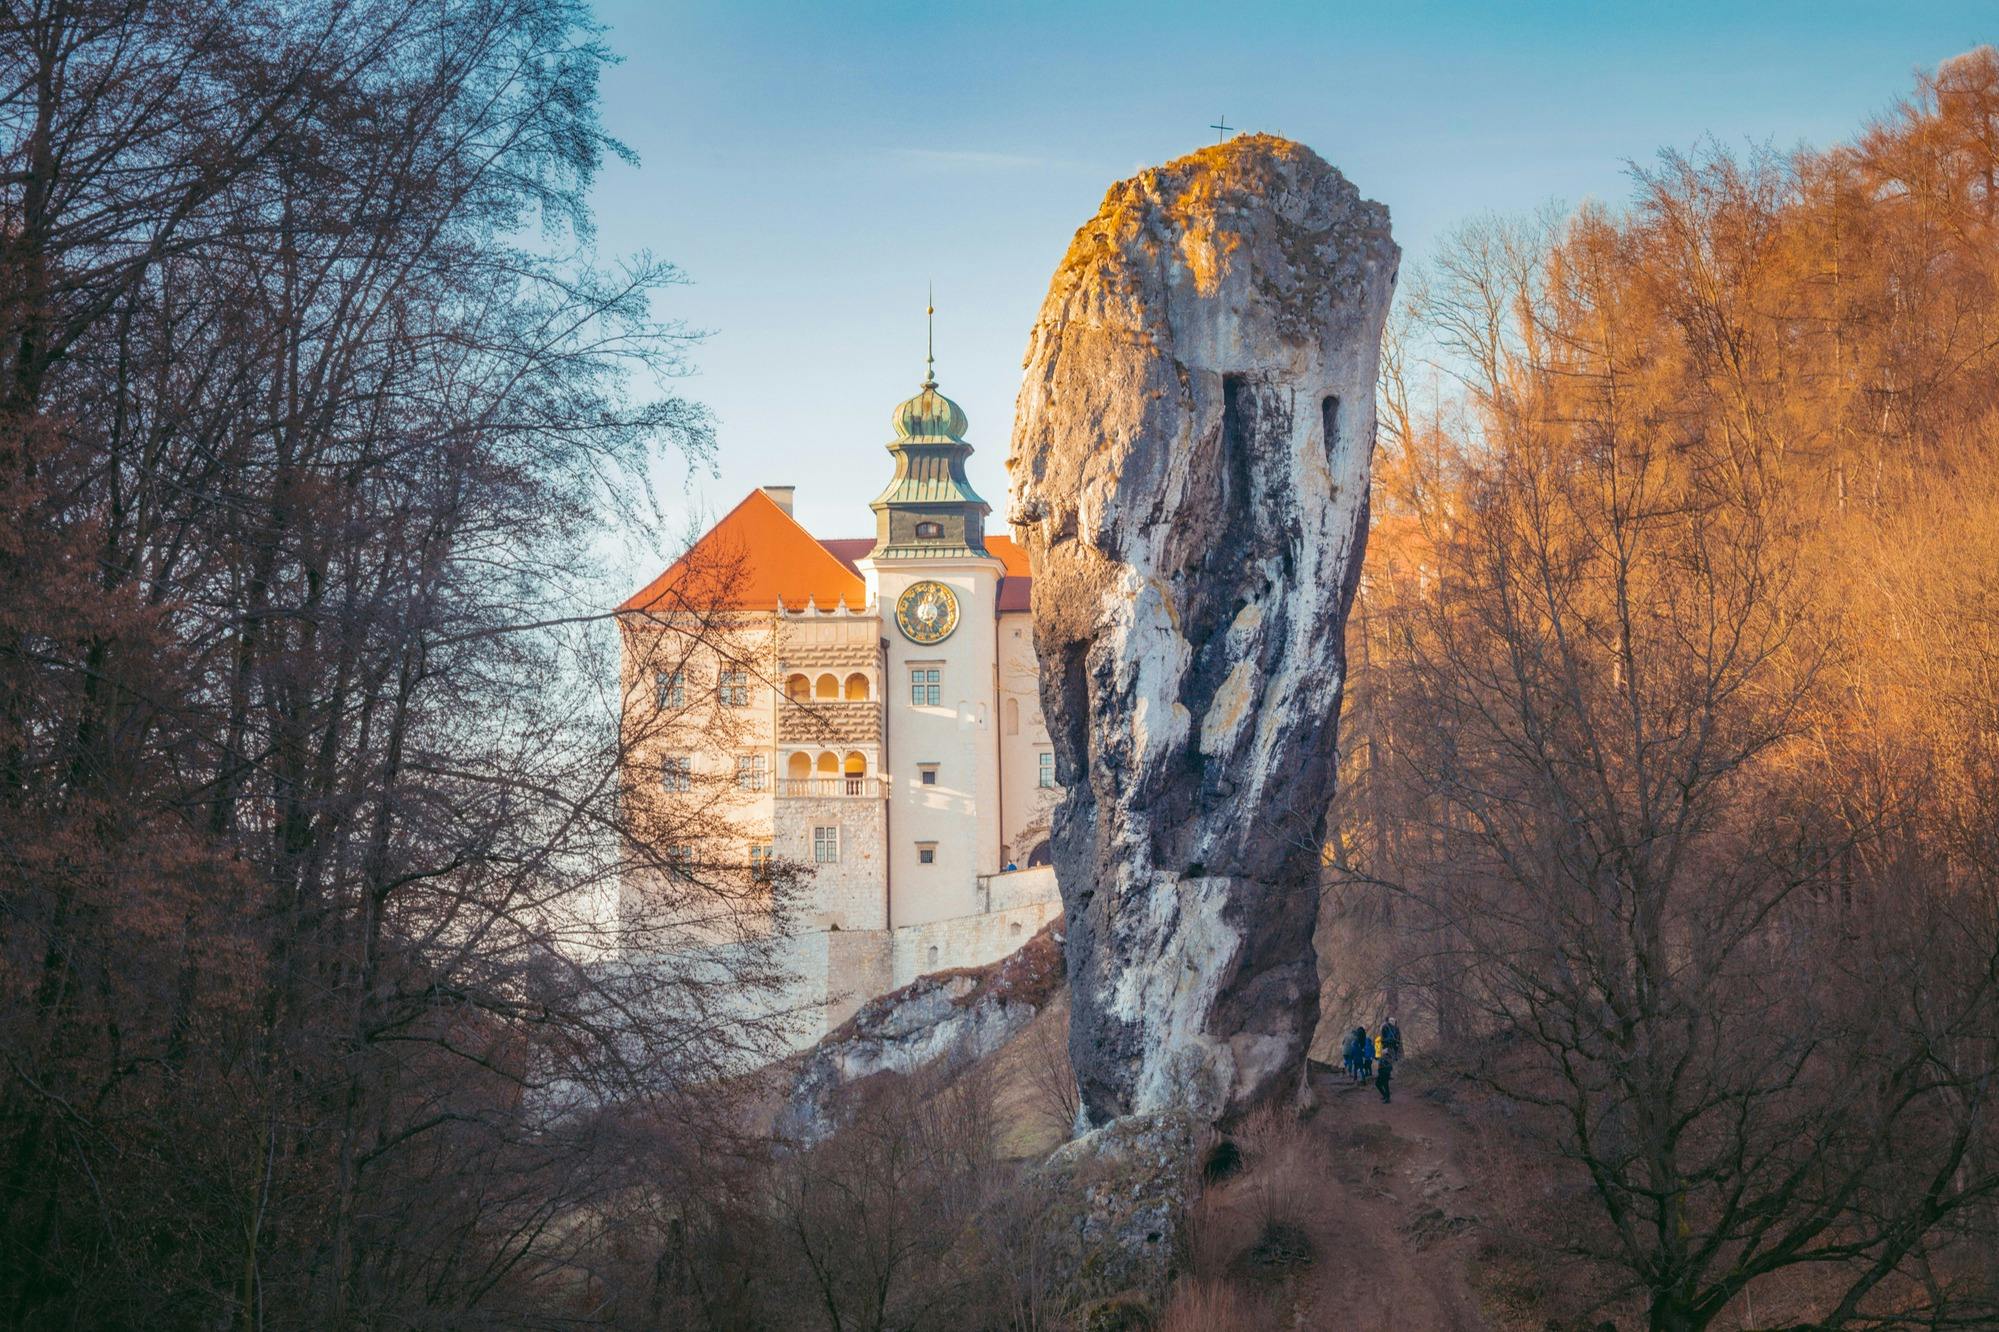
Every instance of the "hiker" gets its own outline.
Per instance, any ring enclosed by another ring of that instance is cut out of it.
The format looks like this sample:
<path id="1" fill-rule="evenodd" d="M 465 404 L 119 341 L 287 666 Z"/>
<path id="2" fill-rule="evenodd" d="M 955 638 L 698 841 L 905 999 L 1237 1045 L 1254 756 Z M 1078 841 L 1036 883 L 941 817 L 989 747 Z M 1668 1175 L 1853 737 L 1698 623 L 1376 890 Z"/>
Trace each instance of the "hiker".
<path id="1" fill-rule="evenodd" d="M 1402 1041 L 1398 1027 L 1392 1014 L 1385 1019 L 1379 1036 L 1390 1050 L 1393 1058 L 1399 1060 L 1402 1056 Z"/>
<path id="2" fill-rule="evenodd" d="M 1363 1029 L 1356 1027 L 1345 1039 L 1343 1046 L 1343 1068 L 1350 1081 L 1358 1080 L 1358 1071 L 1364 1039 Z"/>
<path id="3" fill-rule="evenodd" d="M 1372 1060 L 1372 1043 L 1365 1028 L 1358 1025 L 1349 1038 L 1355 1048 L 1354 1060 L 1349 1071 L 1352 1080 L 1357 1083 L 1364 1083 L 1370 1075 Z"/>
<path id="4" fill-rule="evenodd" d="M 1388 1034 L 1393 1024 L 1384 1027 L 1376 1039 L 1375 1060 L 1377 1070 L 1375 1084 L 1384 1104 L 1391 1101 L 1390 1086 L 1393 1065 L 1399 1052 L 1399 1033 L 1394 1044 L 1390 1043 Z"/>

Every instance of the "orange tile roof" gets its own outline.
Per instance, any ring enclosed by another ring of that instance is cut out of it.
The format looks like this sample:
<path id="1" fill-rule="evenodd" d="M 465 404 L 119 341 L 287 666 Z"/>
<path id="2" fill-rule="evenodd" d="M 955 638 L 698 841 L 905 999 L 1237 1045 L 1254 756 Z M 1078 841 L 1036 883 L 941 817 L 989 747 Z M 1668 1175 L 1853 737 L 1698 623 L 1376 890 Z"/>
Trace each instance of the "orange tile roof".
<path id="1" fill-rule="evenodd" d="M 810 599 L 820 608 L 831 608 L 843 600 L 850 608 L 861 609 L 866 595 L 864 581 L 761 490 L 755 490 L 694 543 L 692 547 L 654 580 L 619 607 L 619 611 L 666 611 L 681 603 L 732 609 L 774 610 L 780 598 L 788 609 L 802 609 Z"/>
<path id="2" fill-rule="evenodd" d="M 983 538 L 988 552 L 1001 559 L 1005 566 L 1005 577 L 1030 578 L 1032 572 L 1026 551 L 1011 537 L 988 534 Z"/>
<path id="3" fill-rule="evenodd" d="M 996 592 L 996 613 L 1031 611 L 1031 569 L 1026 550 L 1009 536 L 987 535 L 984 540 L 987 550 L 1002 561 L 1005 567 Z"/>

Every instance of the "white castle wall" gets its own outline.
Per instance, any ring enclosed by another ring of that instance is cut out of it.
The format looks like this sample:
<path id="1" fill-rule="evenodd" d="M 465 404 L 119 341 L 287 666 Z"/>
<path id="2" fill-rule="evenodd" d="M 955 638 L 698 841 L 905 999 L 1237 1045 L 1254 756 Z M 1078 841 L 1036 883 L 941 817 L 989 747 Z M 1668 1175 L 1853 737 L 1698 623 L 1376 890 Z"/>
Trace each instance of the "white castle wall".
<path id="1" fill-rule="evenodd" d="M 988 876 L 985 882 L 986 911 L 1005 912 L 1028 906 L 1059 902 L 1059 894 L 1052 866 L 1043 866 Z"/>
<path id="2" fill-rule="evenodd" d="M 772 843 L 779 861 L 812 869 L 799 921 L 799 928 L 879 931 L 887 924 L 884 884 L 887 873 L 883 801 L 878 798 L 836 796 L 787 798 L 776 802 Z M 814 864 L 813 829 L 821 825 L 840 828 L 840 858 L 837 863 Z"/>
<path id="3" fill-rule="evenodd" d="M 988 965 L 1011 954 L 1062 912 L 1051 868 L 1042 868 L 991 877 L 994 910 L 886 930 L 815 929 L 802 931 L 786 942 L 782 962 L 792 979 L 784 995 L 771 1003 L 799 1010 L 788 1045 L 794 1050 L 807 1047 L 850 1018 L 863 1002 L 937 971 Z"/>
<path id="4" fill-rule="evenodd" d="M 1000 960 L 1021 946 L 1049 921 L 1062 913 L 1059 901 L 1018 905 L 1008 910 L 935 921 L 890 931 L 891 989 L 900 987 L 925 974 L 963 967 L 982 966 Z"/>

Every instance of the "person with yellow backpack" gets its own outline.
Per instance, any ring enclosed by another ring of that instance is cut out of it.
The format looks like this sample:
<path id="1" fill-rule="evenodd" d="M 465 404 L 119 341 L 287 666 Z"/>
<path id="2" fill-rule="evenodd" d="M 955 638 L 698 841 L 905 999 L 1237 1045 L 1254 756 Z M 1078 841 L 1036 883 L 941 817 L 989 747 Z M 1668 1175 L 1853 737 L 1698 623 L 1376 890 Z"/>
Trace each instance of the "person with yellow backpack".
<path id="1" fill-rule="evenodd" d="M 1391 1101 L 1390 1082 L 1394 1065 L 1401 1057 L 1402 1045 L 1399 1030 L 1391 1014 L 1384 1022 L 1375 1039 L 1375 1061 L 1376 1069 L 1375 1084 L 1384 1104 Z"/>

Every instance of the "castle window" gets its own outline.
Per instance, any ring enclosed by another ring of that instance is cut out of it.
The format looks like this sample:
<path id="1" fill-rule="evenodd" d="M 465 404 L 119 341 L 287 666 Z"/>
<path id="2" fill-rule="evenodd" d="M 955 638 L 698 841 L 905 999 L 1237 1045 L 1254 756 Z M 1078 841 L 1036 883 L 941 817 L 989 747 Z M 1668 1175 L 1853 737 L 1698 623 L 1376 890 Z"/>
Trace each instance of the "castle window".
<path id="1" fill-rule="evenodd" d="M 747 707 L 749 703 L 749 677 L 747 671 L 735 670 L 726 670 L 721 673 L 718 682 L 718 698 L 722 705 L 733 707 Z"/>
<path id="2" fill-rule="evenodd" d="M 936 862 L 936 843 L 917 843 L 918 860 L 920 864 L 928 865 Z"/>
<path id="3" fill-rule="evenodd" d="M 927 786 L 933 786 L 937 784 L 939 768 L 937 764 L 919 764 L 919 779 L 921 784 Z"/>
<path id="4" fill-rule="evenodd" d="M 769 789 L 769 760 L 767 755 L 759 753 L 737 756 L 737 780 L 739 789 L 746 791 L 763 791 Z"/>
<path id="5" fill-rule="evenodd" d="M 662 788 L 669 792 L 686 792 L 691 790 L 691 757 L 686 755 L 669 755 L 662 761 Z"/>
<path id="6" fill-rule="evenodd" d="M 667 847 L 665 857 L 667 870 L 670 876 L 678 880 L 690 880 L 693 876 L 693 852 L 690 846 L 682 844 Z"/>
<path id="7" fill-rule="evenodd" d="M 847 701 L 866 701 L 869 697 L 869 680 L 864 674 L 854 673 L 847 677 L 844 687 L 844 695 Z"/>
<path id="8" fill-rule="evenodd" d="M 1053 789 L 1056 784 L 1053 752 L 1043 751 L 1038 754 L 1038 765 L 1037 786 L 1043 789 Z"/>
<path id="9" fill-rule="evenodd" d="M 772 879 L 773 857 L 773 847 L 770 841 L 750 842 L 749 849 L 749 867 L 753 881 L 766 884 Z"/>
<path id="10" fill-rule="evenodd" d="M 839 859 L 839 830 L 837 826 L 815 826 L 813 830 L 813 842 L 814 862 L 820 864 L 837 863 Z"/>
<path id="11" fill-rule="evenodd" d="M 811 683 L 804 674 L 792 674 L 786 682 L 786 696 L 793 701 L 808 701 L 811 694 Z"/>
<path id="12" fill-rule="evenodd" d="M 918 539 L 939 539 L 944 535 L 941 523 L 927 521 L 916 523 L 915 534 Z"/>
<path id="13" fill-rule="evenodd" d="M 662 710 L 679 709 L 685 707 L 685 673 L 677 672 L 659 672 L 656 678 L 656 689 L 657 707 Z"/>
<path id="14" fill-rule="evenodd" d="M 941 667 L 915 667 L 910 670 L 911 688 L 911 701 L 913 706 L 941 706 Z"/>

